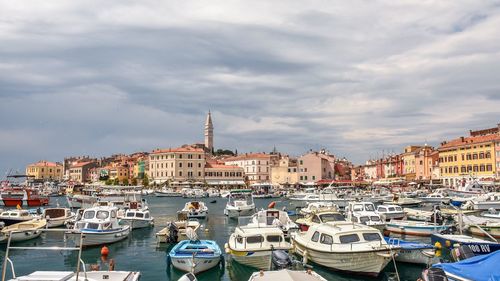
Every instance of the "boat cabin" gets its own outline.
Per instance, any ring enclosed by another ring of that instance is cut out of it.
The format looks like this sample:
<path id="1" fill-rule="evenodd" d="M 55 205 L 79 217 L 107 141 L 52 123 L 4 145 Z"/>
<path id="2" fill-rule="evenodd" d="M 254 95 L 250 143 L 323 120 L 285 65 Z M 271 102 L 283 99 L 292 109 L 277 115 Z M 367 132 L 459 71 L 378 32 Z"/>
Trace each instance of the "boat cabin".
<path id="1" fill-rule="evenodd" d="M 392 213 L 402 213 L 403 211 L 402 207 L 398 205 L 380 205 L 377 207 L 377 211 L 379 214 Z"/>
<path id="2" fill-rule="evenodd" d="M 255 250 L 266 250 L 272 247 L 278 248 L 284 247 L 288 247 L 290 243 L 285 242 L 285 238 L 282 230 L 276 227 L 245 227 L 241 226 L 236 228 L 234 234 L 234 241 L 229 241 L 234 243 L 232 243 L 231 248 L 235 250 L 242 250 L 242 251 L 254 249 Z"/>
<path id="3" fill-rule="evenodd" d="M 133 218 L 142 219 L 148 219 L 150 218 L 150 214 L 149 210 L 144 210 L 130 209 L 128 210 L 127 210 L 125 214 L 125 218 L 129 218 L 129 219 Z"/>
<path id="4" fill-rule="evenodd" d="M 77 230 L 109 230 L 114 229 L 119 227 L 117 216 L 118 210 L 116 207 L 95 207 L 93 208 L 85 209 L 82 215 L 81 220 L 77 221 L 74 228 Z"/>
<path id="5" fill-rule="evenodd" d="M 0 217 L 4 219 L 9 218 L 13 218 L 22 220 L 27 219 L 25 220 L 31 219 L 32 215 L 26 210 L 8 210 L 10 211 L 5 211 L 0 214 Z"/>

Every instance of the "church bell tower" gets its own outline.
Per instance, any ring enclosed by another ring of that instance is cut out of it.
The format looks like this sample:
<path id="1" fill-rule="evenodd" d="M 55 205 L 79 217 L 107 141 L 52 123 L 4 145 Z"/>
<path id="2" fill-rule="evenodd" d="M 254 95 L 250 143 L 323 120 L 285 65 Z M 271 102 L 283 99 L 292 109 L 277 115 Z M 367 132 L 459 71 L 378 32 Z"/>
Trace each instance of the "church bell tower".
<path id="1" fill-rule="evenodd" d="M 204 134 L 205 139 L 204 142 L 206 149 L 210 152 L 208 153 L 212 153 L 213 147 L 213 125 L 211 116 L 211 112 L 209 111 L 206 118 Z"/>

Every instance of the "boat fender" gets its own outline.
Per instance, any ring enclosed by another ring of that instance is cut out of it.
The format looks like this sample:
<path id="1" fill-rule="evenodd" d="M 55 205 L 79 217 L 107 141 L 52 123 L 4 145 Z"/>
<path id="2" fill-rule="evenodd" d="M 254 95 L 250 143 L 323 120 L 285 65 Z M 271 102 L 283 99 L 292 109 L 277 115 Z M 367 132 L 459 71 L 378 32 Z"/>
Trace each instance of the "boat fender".
<path id="1" fill-rule="evenodd" d="M 101 256 L 108 256 L 109 252 L 109 248 L 107 246 L 103 246 L 101 249 L 100 254 L 101 252 Z"/>
<path id="2" fill-rule="evenodd" d="M 442 247 L 441 243 L 439 242 L 435 242 L 434 246 L 438 249 L 441 249 Z"/>
<path id="3" fill-rule="evenodd" d="M 304 250 L 303 255 L 303 264 L 307 264 L 308 260 L 308 251 L 306 250 Z"/>
<path id="4" fill-rule="evenodd" d="M 231 252 L 231 250 L 229 248 L 228 242 L 227 244 L 226 242 L 224 246 L 226 254 L 230 254 Z"/>
<path id="5" fill-rule="evenodd" d="M 445 241 L 445 245 L 448 249 L 451 245 L 451 242 L 448 240 Z"/>

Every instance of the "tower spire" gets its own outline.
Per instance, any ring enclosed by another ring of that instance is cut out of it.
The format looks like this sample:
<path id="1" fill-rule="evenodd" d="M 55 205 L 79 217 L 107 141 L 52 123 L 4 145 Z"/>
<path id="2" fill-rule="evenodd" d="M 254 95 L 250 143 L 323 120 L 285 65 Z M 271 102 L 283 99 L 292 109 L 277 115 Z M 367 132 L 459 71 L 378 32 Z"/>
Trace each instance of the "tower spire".
<path id="1" fill-rule="evenodd" d="M 205 137 L 205 148 L 210 152 L 208 153 L 212 153 L 213 149 L 213 124 L 210 110 L 209 110 L 206 118 L 204 135 Z"/>

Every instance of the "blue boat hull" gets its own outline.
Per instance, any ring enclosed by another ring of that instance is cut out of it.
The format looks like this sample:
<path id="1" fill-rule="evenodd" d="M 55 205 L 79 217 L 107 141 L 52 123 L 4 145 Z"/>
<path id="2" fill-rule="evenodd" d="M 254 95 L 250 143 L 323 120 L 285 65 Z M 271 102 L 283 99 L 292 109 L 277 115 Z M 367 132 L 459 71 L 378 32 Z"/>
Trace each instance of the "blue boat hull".
<path id="1" fill-rule="evenodd" d="M 460 242 L 456 240 L 452 239 L 447 239 L 447 238 L 436 235 L 432 235 L 431 240 L 433 245 L 437 242 L 439 242 L 445 249 L 446 241 L 449 241 L 451 245 L 450 250 L 452 248 L 454 244 L 467 245 L 475 255 L 482 255 L 489 254 L 496 251 L 500 250 L 500 243 L 482 243 L 474 242 L 470 243 L 464 242 Z"/>

